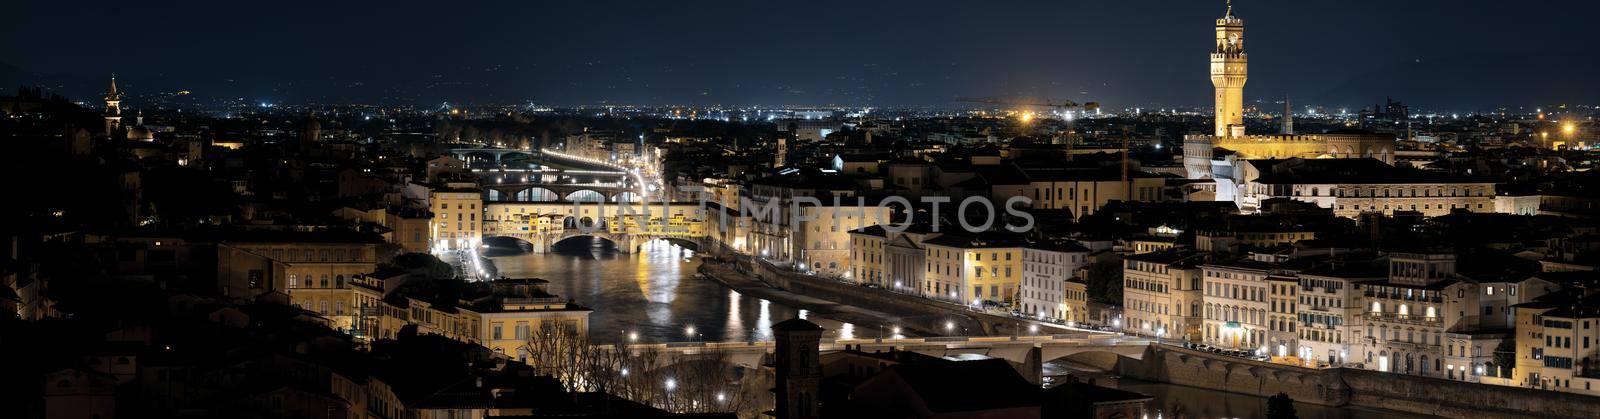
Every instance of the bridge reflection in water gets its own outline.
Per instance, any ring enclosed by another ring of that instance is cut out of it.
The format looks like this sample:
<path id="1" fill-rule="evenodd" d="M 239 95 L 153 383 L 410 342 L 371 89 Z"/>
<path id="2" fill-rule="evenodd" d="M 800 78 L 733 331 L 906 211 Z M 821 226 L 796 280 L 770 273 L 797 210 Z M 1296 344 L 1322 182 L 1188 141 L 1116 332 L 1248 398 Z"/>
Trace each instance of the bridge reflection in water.
<path id="1" fill-rule="evenodd" d="M 699 264 L 697 258 L 684 256 L 683 246 L 646 246 L 638 253 L 621 253 L 603 239 L 579 237 L 556 243 L 549 253 L 530 253 L 523 249 L 494 247 L 485 252 L 501 275 L 512 277 L 534 277 L 548 280 L 551 292 L 595 309 L 590 319 L 590 338 L 598 342 L 628 342 L 632 336 L 642 343 L 694 341 L 728 341 L 767 340 L 771 324 L 795 317 L 805 317 L 828 330 L 826 338 L 852 337 L 877 337 L 881 329 L 888 336 L 893 336 L 894 324 L 866 322 L 844 323 L 819 314 L 736 292 L 713 281 L 694 278 Z"/>
<path id="2" fill-rule="evenodd" d="M 1036 363 L 1035 367 L 1042 367 L 1043 363 L 1061 359 L 1070 359 L 1081 354 L 1092 354 L 1099 358 L 1119 356 L 1140 359 L 1150 341 L 1142 339 L 1128 338 L 1108 333 L 1086 331 L 1056 335 L 984 337 L 946 337 L 867 339 L 824 339 L 819 349 L 824 352 L 852 349 L 868 352 L 909 351 L 937 357 L 955 358 L 977 356 L 1005 359 L 1015 364 Z M 609 349 L 624 348 L 631 353 L 652 352 L 663 358 L 657 365 L 665 365 L 696 359 L 701 355 L 711 353 L 724 354 L 736 364 L 751 367 L 759 367 L 774 348 L 774 342 L 767 340 L 751 340 L 742 342 L 677 342 L 646 344 L 605 345 Z"/>

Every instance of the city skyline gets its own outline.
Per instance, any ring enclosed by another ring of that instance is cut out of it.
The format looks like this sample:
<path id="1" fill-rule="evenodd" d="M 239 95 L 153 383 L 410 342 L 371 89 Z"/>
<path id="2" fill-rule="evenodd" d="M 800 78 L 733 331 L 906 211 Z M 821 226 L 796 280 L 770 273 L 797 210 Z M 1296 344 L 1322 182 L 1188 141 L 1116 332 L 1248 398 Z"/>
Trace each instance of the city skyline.
<path id="1" fill-rule="evenodd" d="M 31 35 L 6 57 L 54 77 L 0 63 L 0 167 L 14 184 L 0 220 L 0 406 L 18 419 L 184 417 L 821 419 L 838 417 L 1133 418 L 1600 418 L 1600 120 L 1593 97 L 1596 54 L 1577 36 L 1592 7 L 1462 1 L 1445 10 L 1426 3 L 1205 1 L 1003 5 L 932 1 L 925 5 L 823 3 L 435 5 L 26 5 L 28 20 L 0 31 Z"/>
<path id="2" fill-rule="evenodd" d="M 428 5 L 401 3 L 382 10 L 362 5 L 188 7 L 184 5 L 97 5 L 18 4 L 17 16 L 58 16 L 24 21 L 1 30 L 7 39 L 29 39 L 0 61 L 0 82 L 12 85 L 41 85 L 74 98 L 92 98 L 112 73 L 142 92 L 191 91 L 198 100 L 243 100 L 270 103 L 486 104 L 595 105 L 749 105 L 955 106 L 957 96 L 1096 101 L 1111 107 L 1196 107 L 1207 103 L 1198 68 L 1204 65 L 1206 22 L 1222 13 L 1223 2 L 1144 2 L 1004 5 L 815 4 L 808 8 L 732 4 L 682 8 L 665 5 L 563 4 L 430 11 Z M 1600 87 L 1583 77 L 1599 66 L 1593 46 L 1583 43 L 1581 18 L 1597 5 L 1581 3 L 1515 8 L 1488 1 L 1457 2 L 1444 9 L 1416 2 L 1298 2 L 1291 4 L 1243 1 L 1236 13 L 1250 24 L 1257 76 L 1251 79 L 1251 103 L 1271 103 L 1287 96 L 1297 104 L 1358 108 L 1392 96 L 1419 108 L 1465 112 L 1582 102 Z M 1507 22 L 1529 22 L 1512 30 L 1485 30 Z"/>

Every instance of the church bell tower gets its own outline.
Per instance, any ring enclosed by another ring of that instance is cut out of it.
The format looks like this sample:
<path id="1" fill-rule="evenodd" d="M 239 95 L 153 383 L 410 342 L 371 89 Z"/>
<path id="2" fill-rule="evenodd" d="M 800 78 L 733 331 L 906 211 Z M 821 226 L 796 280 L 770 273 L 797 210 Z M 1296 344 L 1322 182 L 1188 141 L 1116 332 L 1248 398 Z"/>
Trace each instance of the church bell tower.
<path id="1" fill-rule="evenodd" d="M 110 87 L 104 98 L 106 106 L 104 117 L 106 133 L 108 137 L 115 138 L 115 135 L 121 127 L 121 121 L 120 102 L 123 96 L 116 83 L 114 75 L 111 80 Z"/>
<path id="2" fill-rule="evenodd" d="M 1232 14 L 1231 0 L 1229 0 L 1224 16 L 1216 20 L 1216 46 L 1211 55 L 1210 76 L 1215 89 L 1215 136 L 1223 138 L 1244 136 L 1243 99 L 1243 90 L 1247 77 L 1247 55 L 1244 50 L 1243 21 Z"/>

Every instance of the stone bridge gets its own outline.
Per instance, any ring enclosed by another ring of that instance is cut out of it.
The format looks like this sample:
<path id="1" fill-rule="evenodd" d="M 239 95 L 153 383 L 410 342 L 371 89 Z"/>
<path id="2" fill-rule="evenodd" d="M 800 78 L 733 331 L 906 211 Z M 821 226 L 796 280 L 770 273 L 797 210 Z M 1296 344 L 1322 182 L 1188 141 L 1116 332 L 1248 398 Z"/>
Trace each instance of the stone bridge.
<path id="1" fill-rule="evenodd" d="M 633 253 L 652 240 L 667 239 L 697 250 L 702 249 L 705 236 L 699 202 L 669 203 L 645 203 L 633 202 L 611 203 L 587 202 L 489 202 L 485 206 L 482 236 L 486 239 L 501 237 L 513 238 L 527 242 L 531 251 L 541 253 L 549 251 L 554 244 L 567 239 L 586 236 L 604 239 L 613 242 L 619 251 Z M 626 217 L 633 215 L 647 217 L 648 221 L 641 226 L 635 218 L 618 219 L 619 215 Z M 664 226 L 656 223 L 664 220 L 669 223 Z"/>
<path id="2" fill-rule="evenodd" d="M 693 237 L 685 235 L 640 233 L 612 232 L 604 230 L 588 232 L 576 229 L 562 229 L 554 231 L 521 233 L 507 233 L 485 234 L 484 239 L 501 238 L 513 238 L 529 243 L 528 251 L 535 253 L 548 253 L 555 244 L 572 238 L 583 237 L 592 237 L 602 239 L 613 243 L 617 251 L 623 253 L 638 253 L 645 244 L 655 240 L 667 240 L 696 251 L 703 247 L 702 237 Z"/>
<path id="3" fill-rule="evenodd" d="M 464 161 L 469 161 L 476 160 L 480 158 L 486 158 L 494 163 L 499 164 L 506 156 L 521 156 L 531 158 L 535 158 L 540 156 L 540 152 L 529 150 L 493 148 L 451 148 L 448 152 L 455 157 Z"/>
<path id="4" fill-rule="evenodd" d="M 560 183 L 512 181 L 514 182 L 486 182 L 482 187 L 487 195 L 486 199 L 493 201 L 516 202 L 559 202 L 594 201 L 599 198 L 609 202 L 635 202 L 641 199 L 638 193 L 638 188 L 612 183 Z"/>
<path id="5" fill-rule="evenodd" d="M 819 348 L 823 353 L 849 349 L 868 352 L 909 351 L 937 357 L 959 357 L 982 356 L 1007 360 L 1027 378 L 1036 383 L 1042 382 L 1044 363 L 1066 358 L 1091 366 L 1112 370 L 1119 359 L 1140 359 L 1152 341 L 1105 332 L 1084 331 L 1075 333 L 1052 335 L 993 337 L 942 337 L 887 339 L 824 339 Z M 660 344 L 632 344 L 621 346 L 635 356 L 652 350 L 659 358 L 655 365 L 667 366 L 678 363 L 724 357 L 731 363 L 748 368 L 758 368 L 769 362 L 775 344 L 770 341 L 747 342 L 684 342 Z M 604 345 L 614 351 L 618 346 Z"/>

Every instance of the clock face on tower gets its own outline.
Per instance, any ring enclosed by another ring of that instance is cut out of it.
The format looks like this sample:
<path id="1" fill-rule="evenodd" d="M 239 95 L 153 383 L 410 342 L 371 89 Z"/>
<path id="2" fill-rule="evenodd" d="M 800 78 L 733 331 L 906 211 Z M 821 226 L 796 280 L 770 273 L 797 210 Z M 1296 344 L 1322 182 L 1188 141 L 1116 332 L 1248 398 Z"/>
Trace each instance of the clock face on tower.
<path id="1" fill-rule="evenodd" d="M 1236 34 L 1231 34 L 1227 35 L 1227 42 L 1229 46 L 1237 46 L 1239 41 L 1239 35 L 1235 33 Z"/>

